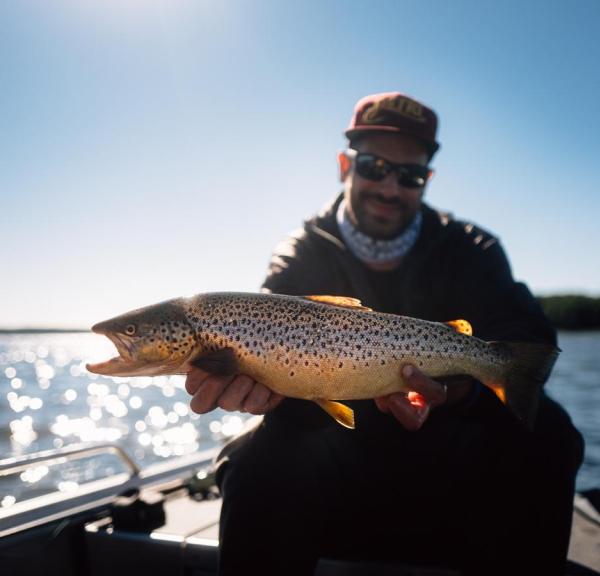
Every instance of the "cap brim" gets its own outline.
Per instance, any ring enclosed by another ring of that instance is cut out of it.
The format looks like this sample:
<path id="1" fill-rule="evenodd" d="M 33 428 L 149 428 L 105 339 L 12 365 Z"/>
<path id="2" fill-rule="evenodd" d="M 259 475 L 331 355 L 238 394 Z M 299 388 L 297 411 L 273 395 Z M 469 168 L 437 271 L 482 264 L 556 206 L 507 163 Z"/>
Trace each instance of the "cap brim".
<path id="1" fill-rule="evenodd" d="M 378 126 L 370 125 L 358 125 L 345 131 L 345 136 L 350 140 L 356 136 L 374 132 L 397 133 L 405 134 L 418 140 L 424 144 L 431 152 L 433 154 L 439 150 L 440 146 L 439 142 L 434 142 L 420 138 L 409 132 L 394 126 L 376 125 Z"/>

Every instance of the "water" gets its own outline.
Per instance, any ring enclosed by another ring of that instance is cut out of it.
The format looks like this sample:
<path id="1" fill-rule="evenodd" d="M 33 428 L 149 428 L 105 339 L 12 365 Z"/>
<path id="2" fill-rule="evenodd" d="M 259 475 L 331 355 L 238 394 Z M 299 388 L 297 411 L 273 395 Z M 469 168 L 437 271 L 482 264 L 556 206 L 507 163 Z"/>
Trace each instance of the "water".
<path id="1" fill-rule="evenodd" d="M 184 378 L 179 376 L 150 378 L 108 378 L 91 374 L 85 370 L 85 363 L 102 360 L 113 355 L 114 349 L 105 338 L 86 333 L 71 334 L 0 335 L 0 458 L 19 455 L 84 442 L 116 442 L 125 448 L 141 467 L 216 446 L 240 430 L 246 416 L 216 410 L 202 417 L 189 411 L 189 397 L 184 389 Z M 578 490 L 600 487 L 600 332 L 570 333 L 564 332 L 559 335 L 562 352 L 547 388 L 550 394 L 565 406 L 586 440 L 586 458 L 578 477 Z M 115 456 L 74 462 L 65 468 L 38 466 L 20 475 L 4 480 L 0 486 L 0 507 L 8 507 L 20 500 L 57 489 L 66 492 L 75 490 L 83 483 L 125 470 Z"/>
<path id="2" fill-rule="evenodd" d="M 562 351 L 547 386 L 548 393 L 566 408 L 572 418 L 575 425 L 585 438 L 585 457 L 584 462 L 578 474 L 577 483 L 578 490 L 600 488 L 600 331 L 587 331 L 585 332 L 559 332 L 559 345 Z"/>
<path id="3" fill-rule="evenodd" d="M 0 459 L 80 443 L 119 443 L 142 468 L 154 463 L 204 450 L 215 446 L 242 430 L 245 415 L 227 413 L 219 409 L 202 416 L 191 413 L 183 376 L 147 378 L 109 378 L 88 373 L 84 364 L 114 356 L 114 346 L 103 337 L 87 333 L 25 335 L 0 333 Z M 116 455 L 74 462 L 65 468 L 38 466 L 18 476 L 9 477 L 0 483 L 0 508 L 10 506 L 18 501 L 58 489 L 65 492 L 75 491 L 80 484 L 126 470 Z"/>

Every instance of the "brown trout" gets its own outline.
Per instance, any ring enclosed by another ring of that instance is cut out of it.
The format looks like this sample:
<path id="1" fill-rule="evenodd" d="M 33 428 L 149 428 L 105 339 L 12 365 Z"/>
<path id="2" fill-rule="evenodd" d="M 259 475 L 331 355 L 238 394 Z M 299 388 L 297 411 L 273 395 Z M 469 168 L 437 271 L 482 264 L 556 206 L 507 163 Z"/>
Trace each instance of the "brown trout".
<path id="1" fill-rule="evenodd" d="M 373 311 L 353 298 L 326 296 L 299 297 L 273 294 L 234 293 L 207 293 L 188 298 L 175 299 L 135 310 L 93 326 L 92 331 L 107 336 L 116 346 L 119 356 L 105 362 L 88 365 L 88 371 L 109 376 L 146 376 L 187 373 L 193 365 L 218 374 L 245 373 L 281 395 L 315 401 L 342 425 L 354 427 L 353 410 L 335 400 L 367 399 L 408 390 L 401 374 L 403 365 L 411 364 L 433 379 L 467 374 L 492 389 L 519 418 L 532 424 L 541 387 L 549 375 L 560 350 L 550 345 L 534 343 L 486 342 L 472 336 L 470 324 L 463 320 L 440 323 Z"/>

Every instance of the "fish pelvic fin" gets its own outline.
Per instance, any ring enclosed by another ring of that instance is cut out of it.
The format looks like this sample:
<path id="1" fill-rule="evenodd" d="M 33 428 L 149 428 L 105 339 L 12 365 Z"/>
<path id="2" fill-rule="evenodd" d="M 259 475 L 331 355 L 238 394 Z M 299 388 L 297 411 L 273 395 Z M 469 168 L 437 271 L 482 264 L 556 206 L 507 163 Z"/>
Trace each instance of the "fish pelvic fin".
<path id="1" fill-rule="evenodd" d="M 489 345 L 507 354 L 512 358 L 506 371 L 503 381 L 487 383 L 508 408 L 522 421 L 532 429 L 535 422 L 541 390 L 547 380 L 558 357 L 560 349 L 552 345 L 540 343 L 522 342 L 490 342 Z"/>
<path id="2" fill-rule="evenodd" d="M 471 324 L 467 320 L 462 319 L 452 320 L 444 323 L 458 333 L 464 334 L 469 336 L 473 336 L 473 330 Z"/>
<path id="3" fill-rule="evenodd" d="M 351 408 L 341 403 L 325 399 L 316 399 L 315 402 L 341 425 L 347 428 L 354 429 L 355 427 L 354 412 Z"/>
<path id="4" fill-rule="evenodd" d="M 347 308 L 352 308 L 367 311 L 371 311 L 373 309 L 363 306 L 360 300 L 355 298 L 342 296 L 316 295 L 309 295 L 302 298 L 312 301 Z"/>

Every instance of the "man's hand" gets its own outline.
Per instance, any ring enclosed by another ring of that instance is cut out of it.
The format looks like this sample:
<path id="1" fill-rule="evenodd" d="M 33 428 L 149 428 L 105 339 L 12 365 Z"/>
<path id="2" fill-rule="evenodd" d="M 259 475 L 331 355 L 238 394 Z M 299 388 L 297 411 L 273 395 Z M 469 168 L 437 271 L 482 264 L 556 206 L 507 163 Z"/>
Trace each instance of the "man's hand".
<path id="1" fill-rule="evenodd" d="M 211 374 L 194 366 L 187 375 L 185 386 L 187 392 L 193 397 L 190 403 L 191 410 L 202 415 L 218 407 L 228 411 L 248 412 L 252 414 L 263 414 L 273 409 L 282 401 L 284 397 L 271 391 L 261 383 L 256 382 L 246 375 L 220 376 Z"/>
<path id="2" fill-rule="evenodd" d="M 391 413 L 405 429 L 412 431 L 419 430 L 428 417 L 431 409 L 445 403 L 453 404 L 458 402 L 469 394 L 473 383 L 469 380 L 454 384 L 450 393 L 445 385 L 432 379 L 425 375 L 413 366 L 408 365 L 403 367 L 402 375 L 411 390 L 408 394 L 396 393 L 374 399 L 377 406 L 383 413 Z"/>

